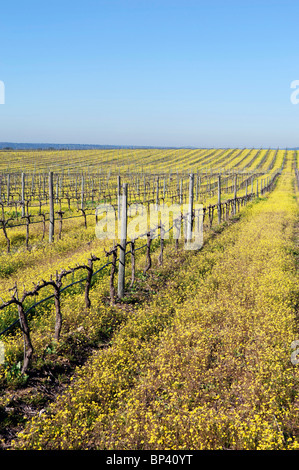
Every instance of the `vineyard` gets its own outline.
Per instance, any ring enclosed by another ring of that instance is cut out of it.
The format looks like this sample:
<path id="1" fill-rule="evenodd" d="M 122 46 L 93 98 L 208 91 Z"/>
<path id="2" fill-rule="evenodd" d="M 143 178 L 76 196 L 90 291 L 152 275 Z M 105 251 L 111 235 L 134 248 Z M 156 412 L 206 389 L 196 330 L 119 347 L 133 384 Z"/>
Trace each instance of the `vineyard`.
<path id="1" fill-rule="evenodd" d="M 299 368 L 291 360 L 292 342 L 298 340 L 298 232 L 299 152 L 292 149 L 122 149 L 71 151 L 0 151 L 0 343 L 3 360 L 0 366 L 0 449 L 299 449 Z M 99 237 L 99 227 L 105 221 L 98 207 L 112 210 L 114 237 Z M 141 230 L 136 215 L 150 210 L 154 215 Z M 202 242 L 196 249 L 187 249 L 200 225 Z M 163 209 L 175 207 L 180 211 L 165 224 Z M 128 226 L 135 226 L 135 235 L 128 231 Z"/>

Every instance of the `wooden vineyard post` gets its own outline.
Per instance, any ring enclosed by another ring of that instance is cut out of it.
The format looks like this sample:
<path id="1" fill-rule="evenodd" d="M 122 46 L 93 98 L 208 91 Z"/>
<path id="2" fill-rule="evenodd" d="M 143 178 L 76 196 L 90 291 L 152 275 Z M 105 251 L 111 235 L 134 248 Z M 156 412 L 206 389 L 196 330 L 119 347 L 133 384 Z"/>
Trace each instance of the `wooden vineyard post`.
<path id="1" fill-rule="evenodd" d="M 218 208 L 217 206 L 218 214 L 218 224 L 222 223 L 221 222 L 221 177 L 222 176 L 218 175 Z"/>
<path id="2" fill-rule="evenodd" d="M 197 171 L 196 186 L 196 202 L 198 201 L 200 188 L 200 176 L 199 176 Z"/>
<path id="3" fill-rule="evenodd" d="M 52 243 L 54 239 L 54 201 L 53 182 L 53 172 L 50 172 L 49 175 L 49 212 L 50 210 L 49 219 L 49 243 Z"/>
<path id="4" fill-rule="evenodd" d="M 146 200 L 146 178 L 144 174 L 143 181 L 143 204 Z"/>
<path id="5" fill-rule="evenodd" d="M 42 179 L 43 185 L 42 183 L 43 193 L 43 199 L 47 198 L 46 197 L 45 182 L 45 176 L 43 173 Z"/>
<path id="6" fill-rule="evenodd" d="M 59 190 L 59 175 L 56 180 L 56 204 L 58 204 Z"/>
<path id="7" fill-rule="evenodd" d="M 81 182 L 81 209 L 84 209 L 84 176 L 82 173 Z"/>
<path id="8" fill-rule="evenodd" d="M 7 177 L 7 203 L 9 203 L 10 195 L 10 174 L 8 174 Z"/>
<path id="9" fill-rule="evenodd" d="M 21 179 L 21 185 L 22 185 L 21 190 L 21 194 L 22 212 L 22 217 L 26 216 L 25 215 L 25 173 L 22 172 Z"/>
<path id="10" fill-rule="evenodd" d="M 35 173 L 35 169 L 34 172 L 32 176 L 31 185 L 31 194 L 34 195 L 34 189 L 35 183 L 34 185 Z"/>
<path id="11" fill-rule="evenodd" d="M 124 295 L 125 275 L 125 253 L 126 249 L 127 227 L 127 194 L 128 184 L 124 182 L 123 187 L 123 191 L 121 205 L 121 223 L 120 246 L 119 259 L 118 282 L 118 297 L 123 299 Z"/>
<path id="12" fill-rule="evenodd" d="M 233 214 L 235 215 L 237 211 L 237 174 L 235 175 L 234 184 L 234 203 Z"/>
<path id="13" fill-rule="evenodd" d="M 118 220 L 120 220 L 120 213 L 121 209 L 120 205 L 121 195 L 121 179 L 120 175 L 118 175 L 117 180 L 117 193 L 118 209 Z"/>
<path id="14" fill-rule="evenodd" d="M 187 242 L 190 242 L 192 238 L 193 215 L 194 195 L 194 174 L 190 174 L 189 177 L 189 202 L 188 206 L 187 223 L 187 231 L 186 236 Z"/>
<path id="15" fill-rule="evenodd" d="M 78 192 L 77 185 L 78 187 L 77 182 L 77 175 L 76 173 L 75 180 L 75 198 L 78 199 Z"/>
<path id="16" fill-rule="evenodd" d="M 183 179 L 180 179 L 179 197 L 179 203 L 182 204 L 183 202 Z"/>
<path id="17" fill-rule="evenodd" d="M 28 251 L 29 247 L 29 228 L 31 215 L 28 215 L 23 217 L 26 219 L 26 248 Z"/>

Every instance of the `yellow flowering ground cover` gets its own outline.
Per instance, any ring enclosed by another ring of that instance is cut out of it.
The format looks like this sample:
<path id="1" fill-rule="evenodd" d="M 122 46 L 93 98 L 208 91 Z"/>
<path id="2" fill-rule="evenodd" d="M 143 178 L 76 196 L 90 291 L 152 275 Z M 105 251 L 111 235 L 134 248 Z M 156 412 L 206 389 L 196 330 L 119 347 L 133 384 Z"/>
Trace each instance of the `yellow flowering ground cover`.
<path id="1" fill-rule="evenodd" d="M 77 370 L 70 385 L 45 412 L 29 421 L 11 445 L 17 449 L 299 449 L 299 396 L 298 367 L 291 362 L 291 342 L 299 338 L 297 318 L 298 300 L 298 273 L 296 263 L 296 225 L 298 221 L 298 207 L 294 193 L 294 179 L 290 158 L 275 190 L 269 196 L 251 204 L 242 210 L 239 221 L 208 240 L 200 252 L 187 254 L 183 268 L 169 280 L 165 288 L 161 288 L 148 304 L 137 305 L 113 336 L 110 348 L 95 352 L 88 362 Z"/>

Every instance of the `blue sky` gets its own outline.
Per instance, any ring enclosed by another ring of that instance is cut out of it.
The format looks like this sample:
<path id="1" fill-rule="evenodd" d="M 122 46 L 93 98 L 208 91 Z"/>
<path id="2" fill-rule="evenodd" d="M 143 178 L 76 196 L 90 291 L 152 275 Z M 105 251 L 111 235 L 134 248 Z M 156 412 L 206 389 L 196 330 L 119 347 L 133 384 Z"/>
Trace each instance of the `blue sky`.
<path id="1" fill-rule="evenodd" d="M 299 79 L 299 47 L 298 32 L 299 2 L 271 0 L 207 1 L 183 0 L 99 0 L 71 1 L 65 0 L 45 2 L 35 0 L 19 1 L 1 3 L 0 26 L 0 79 L 5 85 L 5 104 L 0 105 L 0 141 L 25 142 L 167 146 L 222 147 L 288 147 L 299 146 L 299 106 L 291 103 L 291 82 Z"/>

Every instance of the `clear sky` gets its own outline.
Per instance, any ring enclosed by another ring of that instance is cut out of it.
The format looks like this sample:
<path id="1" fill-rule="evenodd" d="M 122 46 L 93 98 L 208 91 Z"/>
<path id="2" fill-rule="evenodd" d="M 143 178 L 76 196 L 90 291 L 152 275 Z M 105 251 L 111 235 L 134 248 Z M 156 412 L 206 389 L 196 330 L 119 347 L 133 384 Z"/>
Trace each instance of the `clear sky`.
<path id="1" fill-rule="evenodd" d="M 291 82 L 299 79 L 299 36 L 298 32 L 299 2 L 295 0 L 208 0 L 51 0 L 1 1 L 0 16 L 0 80 L 5 84 L 5 104 L 0 104 L 0 142 L 19 142 L 212 147 L 288 147 L 299 146 L 299 106 L 291 103 Z"/>

